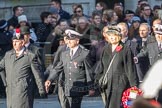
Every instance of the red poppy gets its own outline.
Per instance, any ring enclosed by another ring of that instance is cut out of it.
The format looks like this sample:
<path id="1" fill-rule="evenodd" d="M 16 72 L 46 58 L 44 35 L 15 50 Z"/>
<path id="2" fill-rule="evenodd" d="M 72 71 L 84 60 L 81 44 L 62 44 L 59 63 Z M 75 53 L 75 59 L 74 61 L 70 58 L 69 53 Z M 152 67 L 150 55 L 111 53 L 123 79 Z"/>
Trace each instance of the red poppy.
<path id="1" fill-rule="evenodd" d="M 120 52 L 122 50 L 123 46 L 122 45 L 118 45 L 120 46 L 117 46 L 115 50 L 117 51 L 115 52 Z"/>
<path id="2" fill-rule="evenodd" d="M 18 27 L 16 30 L 16 33 L 20 33 L 20 29 Z"/>

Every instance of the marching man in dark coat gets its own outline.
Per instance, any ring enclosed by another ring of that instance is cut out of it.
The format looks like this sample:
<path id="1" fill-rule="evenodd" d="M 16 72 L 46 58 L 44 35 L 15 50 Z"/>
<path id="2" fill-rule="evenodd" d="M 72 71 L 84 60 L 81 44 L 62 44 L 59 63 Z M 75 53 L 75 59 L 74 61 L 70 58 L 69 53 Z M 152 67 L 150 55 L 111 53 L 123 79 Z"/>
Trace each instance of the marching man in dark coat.
<path id="1" fill-rule="evenodd" d="M 41 96 L 44 96 L 45 92 L 45 91 L 42 73 L 40 70 L 39 65 L 36 54 L 30 51 L 27 51 L 25 47 L 24 46 L 24 35 L 20 34 L 20 29 L 16 29 L 16 34 L 17 35 L 13 36 L 13 50 L 7 52 L 4 57 L 0 62 L 0 72 L 2 72 L 2 70 L 5 70 L 6 74 L 6 80 L 7 84 L 6 88 L 7 100 L 7 108 L 33 108 L 33 100 L 34 102 L 33 95 L 34 90 L 33 87 L 34 78 L 35 80 L 37 85 Z"/>
<path id="2" fill-rule="evenodd" d="M 133 58 L 129 46 L 125 45 L 121 42 L 121 29 L 116 26 L 109 26 L 106 35 L 108 41 L 108 45 L 105 46 L 103 52 L 101 56 L 100 62 L 95 71 L 98 72 L 96 76 L 96 81 L 99 81 L 99 85 L 101 88 L 102 92 L 103 100 L 105 103 L 106 108 L 121 108 L 121 100 L 123 91 L 127 89 L 129 87 L 135 86 L 137 85 L 136 74 L 134 71 Z"/>
<path id="3" fill-rule="evenodd" d="M 50 86 L 52 81 L 53 81 L 57 78 L 61 72 L 65 75 L 62 77 L 66 78 L 63 80 L 65 81 L 63 87 L 64 85 L 65 98 L 67 98 L 68 102 L 66 106 L 66 108 L 80 108 L 81 106 L 82 97 L 83 97 L 88 91 L 91 96 L 94 92 L 91 88 L 92 81 L 90 69 L 91 68 L 91 64 L 88 57 L 89 51 L 79 45 L 79 39 L 82 35 L 77 32 L 76 31 L 67 29 L 65 32 L 65 33 L 67 36 L 68 42 L 68 46 L 70 50 L 65 51 L 61 53 L 60 61 L 55 68 L 51 70 L 50 74 L 46 82 L 45 83 L 47 93 L 48 91 Z"/>

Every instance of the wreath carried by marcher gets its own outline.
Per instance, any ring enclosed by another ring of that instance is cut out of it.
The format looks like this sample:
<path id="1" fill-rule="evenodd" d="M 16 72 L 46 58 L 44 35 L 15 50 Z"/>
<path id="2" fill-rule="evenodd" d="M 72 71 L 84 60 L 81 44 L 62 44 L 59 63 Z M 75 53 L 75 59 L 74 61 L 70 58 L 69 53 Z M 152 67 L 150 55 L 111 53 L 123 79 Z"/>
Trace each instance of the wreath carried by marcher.
<path id="1" fill-rule="evenodd" d="M 140 88 L 134 87 L 130 87 L 132 88 L 129 88 L 123 92 L 122 99 L 122 104 L 124 108 L 130 108 L 130 107 L 132 104 L 133 100 L 135 100 L 137 96 L 141 96 L 143 94 L 142 90 L 138 89 Z"/>

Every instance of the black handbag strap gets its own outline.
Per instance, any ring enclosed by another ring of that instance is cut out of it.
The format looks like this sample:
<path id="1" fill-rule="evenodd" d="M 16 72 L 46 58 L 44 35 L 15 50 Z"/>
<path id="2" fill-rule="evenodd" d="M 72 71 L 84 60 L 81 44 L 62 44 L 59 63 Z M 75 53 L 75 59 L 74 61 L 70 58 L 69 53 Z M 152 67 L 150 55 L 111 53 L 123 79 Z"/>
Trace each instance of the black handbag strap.
<path id="1" fill-rule="evenodd" d="M 111 61 L 105 74 L 103 80 L 106 78 L 111 66 L 113 62 L 115 57 L 116 57 L 116 53 L 111 60 Z"/>

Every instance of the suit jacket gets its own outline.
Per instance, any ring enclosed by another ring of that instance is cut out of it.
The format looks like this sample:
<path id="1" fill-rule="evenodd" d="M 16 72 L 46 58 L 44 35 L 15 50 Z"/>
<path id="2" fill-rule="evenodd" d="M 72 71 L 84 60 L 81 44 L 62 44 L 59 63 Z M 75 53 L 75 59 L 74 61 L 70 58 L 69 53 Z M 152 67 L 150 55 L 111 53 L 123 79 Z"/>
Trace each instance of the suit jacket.
<path id="1" fill-rule="evenodd" d="M 41 72 L 37 59 L 36 54 L 30 51 L 24 51 L 23 54 L 16 58 L 16 55 L 14 50 L 12 50 L 7 52 L 2 60 L 1 59 L 0 66 L 0 72 L 3 70 L 5 70 L 6 74 L 6 80 L 7 84 L 6 88 L 7 98 L 7 108 L 33 108 L 33 82 L 35 78 L 35 80 L 39 89 L 39 93 L 45 93 L 44 84 Z"/>
<path id="2" fill-rule="evenodd" d="M 90 69 L 91 67 L 88 56 L 89 51 L 79 46 L 79 47 L 74 55 L 72 59 L 71 60 L 70 54 L 70 50 L 65 51 L 61 54 L 60 61 L 57 65 L 52 71 L 47 79 L 52 81 L 55 80 L 57 78 L 62 71 L 64 74 L 65 80 L 64 84 L 65 90 L 65 96 L 81 96 L 85 95 L 89 88 L 89 84 L 90 86 L 92 82 Z"/>

